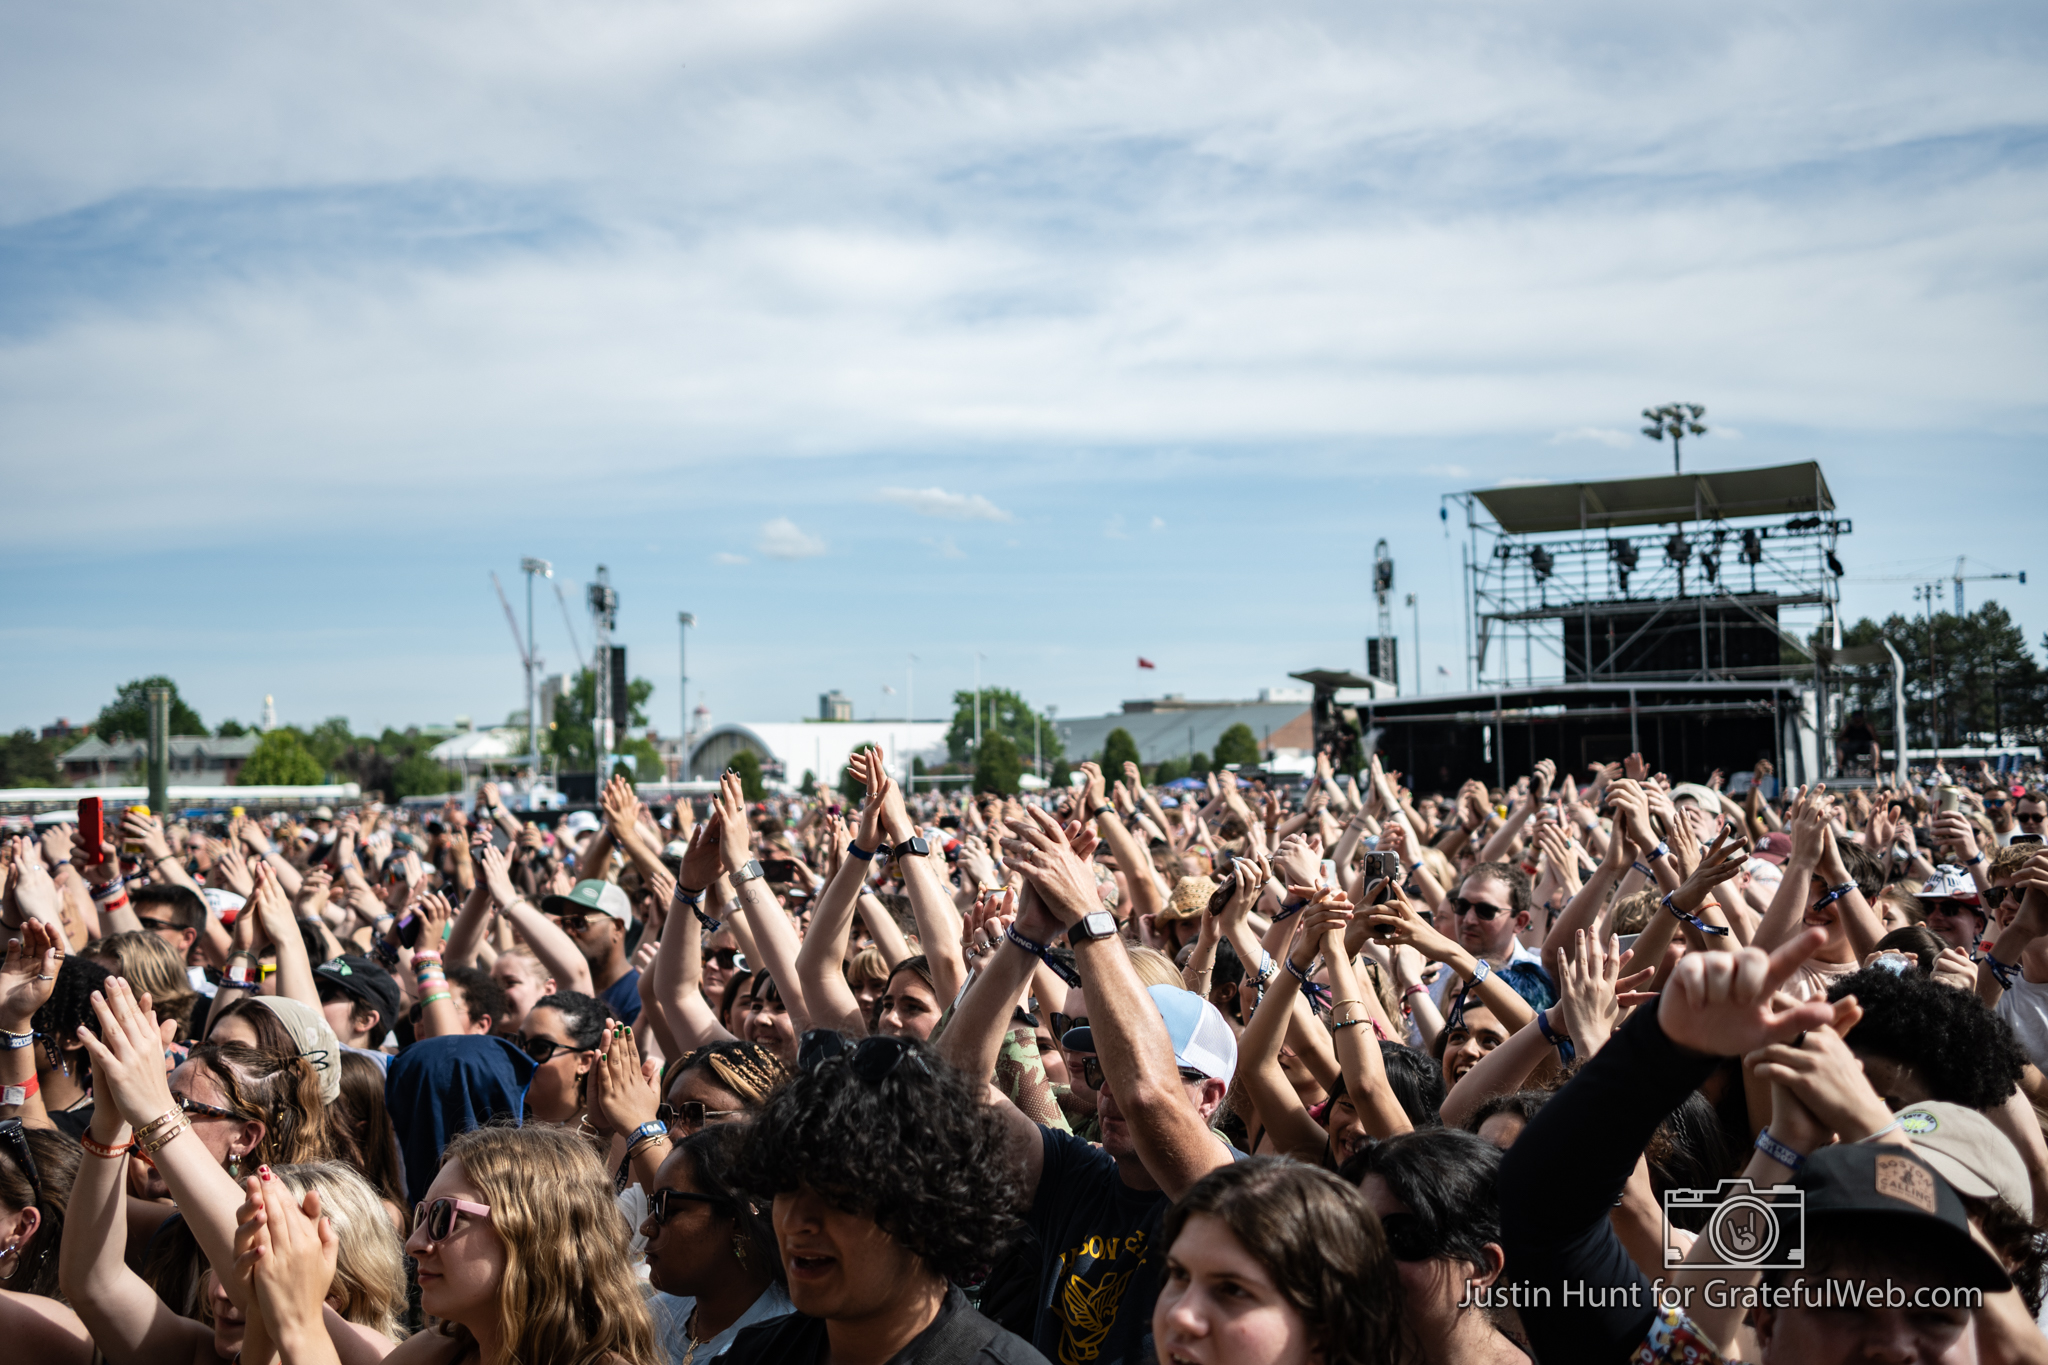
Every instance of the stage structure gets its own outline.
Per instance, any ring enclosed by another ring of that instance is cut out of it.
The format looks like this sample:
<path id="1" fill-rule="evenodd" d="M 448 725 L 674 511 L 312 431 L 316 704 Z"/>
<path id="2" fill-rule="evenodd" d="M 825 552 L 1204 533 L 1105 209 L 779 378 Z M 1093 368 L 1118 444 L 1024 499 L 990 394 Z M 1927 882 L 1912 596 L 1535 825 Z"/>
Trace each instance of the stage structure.
<path id="1" fill-rule="evenodd" d="M 1480 771 L 1503 781 L 1546 756 L 1572 772 L 1637 751 L 1676 778 L 1701 778 L 1717 766 L 1732 777 L 1768 757 L 1783 780 L 1798 782 L 1833 776 L 1826 734 L 1836 729 L 1825 648 L 1817 661 L 1812 639 L 1839 641 L 1839 537 L 1850 533 L 1817 463 L 1766 468 L 1474 490 L 1445 496 L 1444 521 L 1463 511 L 1467 689 L 1465 693 L 1385 699 L 1358 695 L 1352 675 L 1321 670 L 1295 675 L 1317 685 L 1317 719 L 1334 733 L 1356 723 L 1360 737 L 1426 792 Z"/>

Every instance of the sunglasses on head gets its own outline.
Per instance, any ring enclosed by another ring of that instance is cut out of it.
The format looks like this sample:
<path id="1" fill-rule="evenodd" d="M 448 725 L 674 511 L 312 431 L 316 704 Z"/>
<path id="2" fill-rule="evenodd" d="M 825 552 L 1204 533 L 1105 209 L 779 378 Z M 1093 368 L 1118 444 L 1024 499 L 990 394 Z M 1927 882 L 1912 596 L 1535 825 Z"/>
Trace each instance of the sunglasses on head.
<path id="1" fill-rule="evenodd" d="M 1394 1213 L 1383 1216 L 1380 1221 L 1388 1243 L 1389 1251 L 1397 1261 L 1415 1263 L 1432 1259 L 1436 1253 L 1416 1214 L 1410 1213 Z"/>
<path id="2" fill-rule="evenodd" d="M 240 1120 L 243 1116 L 230 1109 L 215 1106 L 198 1101 L 189 1096 L 174 1093 L 173 1097 L 181 1111 L 188 1116 L 221 1119 Z"/>
<path id="3" fill-rule="evenodd" d="M 724 1122 L 744 1117 L 746 1110 L 718 1111 L 707 1109 L 702 1101 L 685 1101 L 675 1105 L 662 1104 L 657 1107 L 656 1119 L 668 1127 L 692 1134 L 712 1122 Z"/>
<path id="4" fill-rule="evenodd" d="M 894 1035 L 874 1035 L 854 1043 L 845 1035 L 834 1030 L 815 1029 L 804 1032 L 800 1040 L 798 1066 L 801 1071 L 812 1071 L 843 1057 L 858 1078 L 871 1085 L 879 1084 L 908 1059 L 922 1074 L 931 1075 L 930 1068 L 917 1052 L 914 1040 Z"/>
<path id="5" fill-rule="evenodd" d="M 488 1206 L 454 1198 L 444 1197 L 416 1205 L 412 1230 L 416 1235 L 424 1225 L 429 1241 L 439 1242 L 447 1239 L 454 1231 L 456 1214 L 467 1214 L 486 1219 L 491 1214 Z"/>
<path id="6" fill-rule="evenodd" d="M 1502 915 L 1512 913 L 1504 908 L 1475 902 L 1455 895 L 1449 898 L 1456 916 L 1461 917 L 1469 914 L 1484 922 L 1490 922 Z"/>
<path id="7" fill-rule="evenodd" d="M 537 1064 L 546 1064 L 559 1054 L 586 1050 L 544 1036 L 520 1037 L 518 1044 L 521 1050 Z"/>
<path id="8" fill-rule="evenodd" d="M 730 1201 L 717 1196 L 661 1188 L 648 1197 L 648 1220 L 659 1228 L 685 1204 L 700 1203 L 723 1208 L 731 1208 Z"/>
<path id="9" fill-rule="evenodd" d="M 1103 1088 L 1103 1077 L 1099 1057 L 1092 1055 L 1082 1059 L 1081 1069 L 1084 1082 L 1089 1089 L 1099 1091 Z M 1210 1078 L 1204 1073 L 1188 1068 L 1177 1068 L 1177 1073 L 1183 1082 L 1201 1084 Z"/>
<path id="10" fill-rule="evenodd" d="M 42 1195 L 39 1172 L 27 1140 L 23 1123 L 17 1118 L 0 1119 L 0 1145 L 5 1147 L 28 1180 L 36 1200 L 40 1201 Z"/>

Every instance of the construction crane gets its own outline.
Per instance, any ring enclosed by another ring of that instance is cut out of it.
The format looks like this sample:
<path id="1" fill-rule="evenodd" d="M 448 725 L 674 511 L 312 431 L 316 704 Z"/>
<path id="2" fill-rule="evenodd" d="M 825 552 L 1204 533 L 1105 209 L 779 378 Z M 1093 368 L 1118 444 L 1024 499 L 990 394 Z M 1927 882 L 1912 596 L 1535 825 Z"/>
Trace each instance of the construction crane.
<path id="1" fill-rule="evenodd" d="M 1957 616 L 1965 615 L 1963 584 L 1968 581 L 2015 580 L 2023 587 L 2026 582 L 2026 571 L 1969 575 L 1964 573 L 1966 557 L 1958 556 L 1952 581 L 1954 586 L 1954 609 Z"/>

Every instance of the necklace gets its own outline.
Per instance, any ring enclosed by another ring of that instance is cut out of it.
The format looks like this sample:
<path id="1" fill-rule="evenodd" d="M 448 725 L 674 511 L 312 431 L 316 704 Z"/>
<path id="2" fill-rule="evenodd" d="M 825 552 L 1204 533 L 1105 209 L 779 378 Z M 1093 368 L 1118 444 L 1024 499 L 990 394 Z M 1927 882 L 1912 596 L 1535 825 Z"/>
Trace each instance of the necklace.
<path id="1" fill-rule="evenodd" d="M 691 1365 L 697 1350 L 708 1342 L 709 1338 L 700 1339 L 695 1336 L 695 1330 L 698 1314 L 698 1309 L 694 1307 L 685 1324 L 685 1331 L 689 1341 L 686 1351 L 682 1359 L 681 1365 Z"/>

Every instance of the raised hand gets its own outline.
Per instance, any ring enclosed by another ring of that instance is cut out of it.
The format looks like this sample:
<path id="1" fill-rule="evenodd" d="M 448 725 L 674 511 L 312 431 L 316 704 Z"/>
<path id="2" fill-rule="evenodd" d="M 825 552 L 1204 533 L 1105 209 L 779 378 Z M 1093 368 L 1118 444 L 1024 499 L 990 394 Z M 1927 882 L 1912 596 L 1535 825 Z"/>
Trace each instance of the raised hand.
<path id="1" fill-rule="evenodd" d="M 1581 1060 L 1600 1050 L 1618 1023 L 1622 1002 L 1619 998 L 1624 982 L 1622 970 L 1630 955 L 1621 952 L 1618 941 L 1610 939 L 1604 944 L 1581 928 L 1559 954 L 1559 1009 L 1565 1029 Z M 1649 970 L 1626 979 L 1631 984 L 1648 978 Z"/>
<path id="2" fill-rule="evenodd" d="M 413 910 L 421 917 L 422 925 L 416 943 L 426 950 L 439 950 L 446 935 L 447 926 L 454 914 L 454 908 L 446 897 L 437 892 L 427 892 L 414 903 Z"/>
<path id="3" fill-rule="evenodd" d="M 1860 1061 L 1841 1038 L 1863 1015 L 1853 996 L 1830 1005 L 1834 1018 L 1808 1029 L 1800 1039 L 1766 1046 L 1756 1056 L 1755 1069 L 1759 1077 L 1786 1088 L 1819 1122 L 1845 1141 L 1857 1141 L 1891 1124 L 1893 1114 L 1867 1078 Z"/>
<path id="4" fill-rule="evenodd" d="M 487 842 L 482 846 L 479 856 L 479 868 L 486 888 L 496 906 L 501 910 L 507 908 L 520 898 L 510 876 L 510 864 L 505 853 Z"/>
<path id="5" fill-rule="evenodd" d="M 1041 809 L 1028 809 L 1029 824 L 1020 824 L 1012 837 L 1003 843 L 1006 857 L 1036 889 L 1047 912 L 1065 926 L 1078 922 L 1082 917 L 1102 907 L 1091 870 L 1070 836 L 1080 831 L 1063 829 Z"/>
<path id="6" fill-rule="evenodd" d="M 729 770 L 720 778 L 720 790 L 716 799 L 721 855 L 726 873 L 736 872 L 751 858 L 750 845 L 751 828 L 747 817 L 743 786 L 737 772 Z"/>
<path id="7" fill-rule="evenodd" d="M 65 942 L 60 930 L 39 918 L 26 920 L 18 937 L 7 942 L 4 965 L 0 965 L 0 1026 L 15 1034 L 29 1032 L 33 1017 L 50 998 Z"/>
<path id="8" fill-rule="evenodd" d="M 1368 908 L 1368 918 L 1373 936 L 1378 942 L 1410 947 L 1432 961 L 1450 963 L 1468 954 L 1460 945 L 1437 930 L 1426 915 L 1397 888 L 1390 888 L 1385 902 Z"/>
<path id="9" fill-rule="evenodd" d="M 39 920 L 54 927 L 61 926 L 57 891 L 54 882 L 28 840 L 17 837 L 13 842 L 12 875 L 9 884 L 8 894 L 24 920 Z"/>
<path id="10" fill-rule="evenodd" d="M 1727 952 L 1687 953 L 1673 971 L 1658 1001 L 1658 1022 L 1667 1036 L 1680 1045 L 1709 1056 L 1739 1056 L 1833 1021 L 1835 1008 L 1826 1001 L 1813 1001 L 1781 1008 L 1779 992 L 1801 964 L 1826 942 L 1826 930 L 1809 928 L 1769 953 L 1749 946 Z"/>
<path id="11" fill-rule="evenodd" d="M 98 1034 L 81 1024 L 76 1033 L 90 1054 L 95 1097 L 111 1099 L 124 1121 L 138 1128 L 177 1108 L 169 1088 L 162 1035 L 147 996 L 138 999 L 125 979 L 110 976 L 90 1000 L 98 1022 Z"/>
<path id="12" fill-rule="evenodd" d="M 605 1048 L 588 1074 L 589 1110 L 593 1128 L 614 1133 L 627 1133 L 641 1124 L 656 1121 L 660 1096 L 635 1046 L 630 1025 L 614 1025 Z"/>
<path id="13" fill-rule="evenodd" d="M 246 1242 L 247 1248 L 237 1259 L 239 1267 L 244 1260 L 265 1325 L 289 1364 L 337 1359 L 323 1321 L 324 1303 L 334 1284 L 340 1242 L 330 1220 L 322 1214 L 318 1191 L 310 1191 L 295 1201 L 266 1167 L 256 1180 L 263 1202 L 262 1217 L 244 1240 L 238 1228 L 237 1246 Z"/>
<path id="14" fill-rule="evenodd" d="M 1276 873 L 1289 885 L 1313 886 L 1319 878 L 1322 852 L 1320 836 L 1298 833 L 1283 839 L 1273 860 Z"/>
<path id="15" fill-rule="evenodd" d="M 1689 914 L 1695 912 L 1712 888 L 1740 874 L 1749 858 L 1749 850 L 1740 835 L 1725 826 L 1671 899 L 1675 907 Z"/>
<path id="16" fill-rule="evenodd" d="M 1540 803 L 1548 798 L 1556 775 L 1556 765 L 1553 759 L 1545 758 L 1538 760 L 1534 767 L 1533 791 L 1535 800 Z"/>

